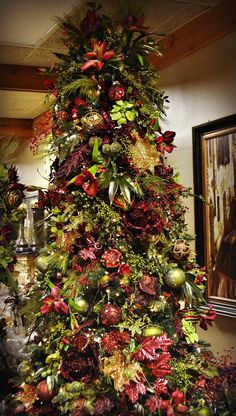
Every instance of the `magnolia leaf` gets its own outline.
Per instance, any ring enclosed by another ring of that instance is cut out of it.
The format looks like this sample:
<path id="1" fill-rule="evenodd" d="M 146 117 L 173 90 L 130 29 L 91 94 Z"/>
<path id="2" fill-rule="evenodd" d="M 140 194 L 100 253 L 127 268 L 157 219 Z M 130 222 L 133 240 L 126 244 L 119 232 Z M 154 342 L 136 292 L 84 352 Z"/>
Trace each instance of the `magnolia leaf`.
<path id="1" fill-rule="evenodd" d="M 51 393 L 54 387 L 54 377 L 50 375 L 48 375 L 46 381 L 47 381 L 47 385 L 48 387 L 49 393 Z"/>
<path id="2" fill-rule="evenodd" d="M 125 200 L 130 204 L 131 202 L 131 198 L 130 191 L 127 185 L 126 185 L 122 183 L 119 184 L 120 190 Z"/>
<path id="3" fill-rule="evenodd" d="M 187 301 L 189 304 L 191 306 L 193 298 L 193 292 L 192 287 L 189 282 L 185 282 L 182 287 L 183 287 L 183 291 Z"/>
<path id="4" fill-rule="evenodd" d="M 109 189 L 108 193 L 109 195 L 110 205 L 112 205 L 113 201 L 118 189 L 118 182 L 116 178 L 115 180 L 111 181 L 109 185 Z"/>

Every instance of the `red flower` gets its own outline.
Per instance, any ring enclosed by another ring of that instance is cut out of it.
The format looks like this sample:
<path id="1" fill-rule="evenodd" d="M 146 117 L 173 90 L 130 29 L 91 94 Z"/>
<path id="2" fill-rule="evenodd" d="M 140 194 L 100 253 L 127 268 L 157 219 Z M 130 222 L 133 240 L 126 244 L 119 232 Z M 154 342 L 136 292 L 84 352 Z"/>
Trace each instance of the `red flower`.
<path id="1" fill-rule="evenodd" d="M 180 403 L 183 403 L 185 400 L 185 395 L 182 391 L 178 390 L 176 390 L 172 393 L 172 397 L 174 405 L 176 405 Z"/>
<path id="2" fill-rule="evenodd" d="M 75 97 L 74 102 L 75 105 L 78 106 L 86 107 L 87 106 L 87 102 L 83 99 L 79 97 Z"/>
<path id="3" fill-rule="evenodd" d="M 127 264 L 123 263 L 121 264 L 120 265 L 118 271 L 118 273 L 122 276 L 130 276 L 132 272 L 130 266 Z"/>
<path id="4" fill-rule="evenodd" d="M 120 264 L 121 259 L 122 255 L 118 250 L 114 249 L 109 249 L 105 251 L 102 256 L 102 263 L 108 268 L 115 268 L 119 266 Z"/>
<path id="5" fill-rule="evenodd" d="M 87 170 L 83 170 L 80 175 L 76 176 L 73 180 L 69 182 L 69 185 L 73 183 L 74 185 L 78 186 L 82 186 L 83 190 L 90 196 L 95 196 L 98 190 L 98 185 L 97 181 L 95 177 L 91 172 Z"/>
<path id="6" fill-rule="evenodd" d="M 213 309 L 213 307 L 211 304 L 208 309 L 204 310 L 204 311 L 201 315 L 200 327 L 205 330 L 207 330 L 207 325 L 213 326 L 212 325 L 212 321 L 214 321 L 216 317 L 216 313 Z"/>
<path id="7" fill-rule="evenodd" d="M 175 147 L 172 143 L 176 134 L 175 132 L 171 131 L 166 131 L 166 132 L 156 138 L 156 140 L 157 150 L 161 152 L 164 156 L 165 151 L 168 151 L 166 152 L 171 153 L 172 152 L 174 147 Z"/>
<path id="8" fill-rule="evenodd" d="M 55 311 L 56 312 L 60 314 L 68 314 L 69 310 L 68 305 L 64 302 L 60 296 L 58 286 L 54 286 L 51 291 L 51 294 L 43 299 L 42 302 L 43 302 L 43 306 L 41 308 L 41 313 L 44 314 Z"/>
<path id="9" fill-rule="evenodd" d="M 144 26 L 143 27 L 144 19 L 145 18 L 137 18 L 133 16 L 128 16 L 127 20 L 126 21 L 123 26 L 124 26 L 125 29 L 132 31 L 138 31 L 147 32 L 149 28 Z"/>
<path id="10" fill-rule="evenodd" d="M 57 88 L 55 84 L 55 83 L 50 80 L 45 80 L 44 84 L 47 89 L 56 97 L 60 96 L 59 95 L 58 89 Z"/>
<path id="11" fill-rule="evenodd" d="M 102 67 L 103 67 L 104 63 L 103 61 L 110 60 L 115 54 L 114 50 L 106 51 L 107 46 L 105 41 L 101 42 L 98 42 L 95 38 L 93 41 L 93 51 L 89 52 L 86 53 L 86 57 L 90 59 L 84 63 L 81 67 L 81 71 L 83 72 L 90 68 L 94 67 L 101 71 Z"/>

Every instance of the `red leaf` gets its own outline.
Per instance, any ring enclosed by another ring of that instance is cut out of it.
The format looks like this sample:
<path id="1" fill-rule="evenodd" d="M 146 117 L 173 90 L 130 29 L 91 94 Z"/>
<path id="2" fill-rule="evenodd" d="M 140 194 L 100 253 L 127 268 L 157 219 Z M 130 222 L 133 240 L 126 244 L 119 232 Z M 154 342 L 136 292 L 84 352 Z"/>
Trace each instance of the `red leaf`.
<path id="1" fill-rule="evenodd" d="M 135 383 L 135 382 L 131 380 L 129 384 L 124 386 L 124 390 L 125 394 L 129 397 L 130 400 L 133 404 L 137 402 L 139 398 L 139 394 L 143 395 L 146 394 L 146 387 L 144 383 L 143 382 Z"/>

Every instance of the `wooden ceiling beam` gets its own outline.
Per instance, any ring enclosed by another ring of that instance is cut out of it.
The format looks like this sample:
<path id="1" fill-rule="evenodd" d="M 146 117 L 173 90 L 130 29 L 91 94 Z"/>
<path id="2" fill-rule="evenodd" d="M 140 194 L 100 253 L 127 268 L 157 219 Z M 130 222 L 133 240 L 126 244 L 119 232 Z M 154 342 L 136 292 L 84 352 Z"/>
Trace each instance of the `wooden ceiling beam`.
<path id="1" fill-rule="evenodd" d="M 18 65 L 0 64 L 0 90 L 26 91 L 29 92 L 46 92 L 47 90 L 45 86 L 45 81 L 46 77 L 44 76 L 43 72 L 40 71 L 38 67 Z M 50 75 L 50 79 L 54 80 L 56 78 Z"/>
<path id="2" fill-rule="evenodd" d="M 206 46 L 212 42 L 222 37 L 228 33 L 236 29 L 236 0 L 223 0 L 218 4 L 183 26 L 159 41 L 160 48 L 163 54 L 163 57 L 158 57 L 154 55 L 150 55 L 150 61 L 156 66 L 159 71 L 171 65 L 185 57 L 193 53 Z"/>
<path id="3" fill-rule="evenodd" d="M 33 129 L 32 124 L 33 126 L 33 121 L 32 119 L 28 119 L 6 118 L 0 118 L 0 136 L 5 136 L 3 137 L 10 136 L 28 138 L 32 137 Z"/>

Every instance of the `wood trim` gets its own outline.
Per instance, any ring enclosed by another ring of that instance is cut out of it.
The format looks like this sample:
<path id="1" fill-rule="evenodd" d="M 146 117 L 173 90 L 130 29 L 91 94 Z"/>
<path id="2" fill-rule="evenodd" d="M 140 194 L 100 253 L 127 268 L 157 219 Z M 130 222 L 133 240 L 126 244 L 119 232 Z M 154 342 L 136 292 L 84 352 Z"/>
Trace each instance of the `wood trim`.
<path id="1" fill-rule="evenodd" d="M 206 46 L 212 42 L 222 37 L 228 33 L 236 29 L 236 0 L 223 0 L 218 4 L 185 25 L 159 41 L 160 47 L 163 54 L 162 58 L 154 55 L 150 55 L 151 62 L 156 66 L 159 71 L 173 64 L 183 58 L 193 53 Z"/>
<path id="2" fill-rule="evenodd" d="M 19 137 L 28 138 L 32 137 L 32 131 L 33 133 L 32 126 L 33 120 L 29 119 L 4 118 L 0 118 L 0 136 L 14 136 Z"/>
<path id="3" fill-rule="evenodd" d="M 0 90 L 28 91 L 39 92 L 46 92 L 47 90 L 45 86 L 45 80 L 49 77 L 45 77 L 38 67 L 18 65 L 0 64 Z M 55 77 L 51 76 L 50 77 L 53 81 Z"/>

